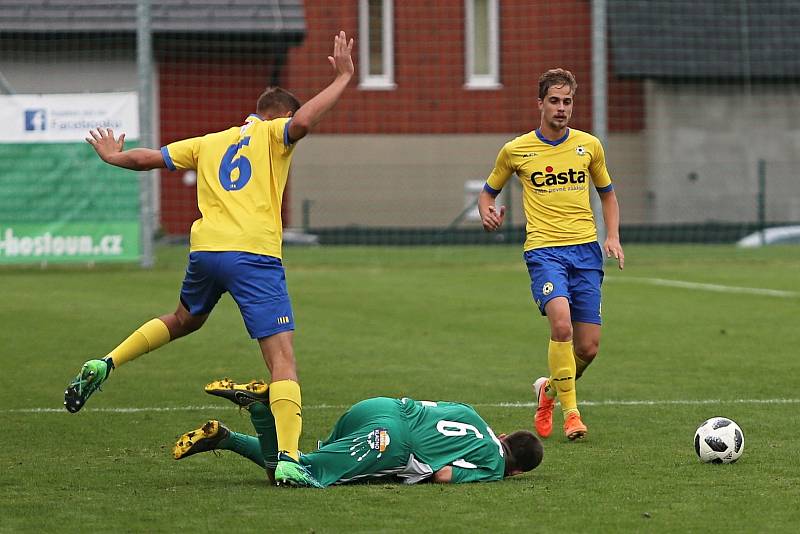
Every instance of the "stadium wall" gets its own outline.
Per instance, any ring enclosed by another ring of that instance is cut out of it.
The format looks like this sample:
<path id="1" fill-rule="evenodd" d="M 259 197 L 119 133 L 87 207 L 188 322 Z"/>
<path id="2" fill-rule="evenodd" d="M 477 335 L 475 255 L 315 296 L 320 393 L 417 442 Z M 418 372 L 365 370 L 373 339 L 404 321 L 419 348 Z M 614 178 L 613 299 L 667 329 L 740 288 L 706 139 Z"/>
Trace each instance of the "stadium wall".
<path id="1" fill-rule="evenodd" d="M 491 170 L 498 151 L 514 134 L 348 135 L 311 135 L 298 146 L 293 161 L 291 208 L 293 226 L 303 224 L 303 211 L 307 210 L 307 223 L 316 228 L 358 226 L 380 226 L 396 228 L 429 227 L 445 227 L 453 223 L 469 202 L 468 181 L 484 181 Z M 637 134 L 612 134 L 607 144 L 609 166 L 617 183 L 621 202 L 631 215 L 625 221 L 630 224 L 646 222 L 646 152 L 645 137 Z M 502 193 L 512 192 L 514 198 L 502 198 L 497 201 L 508 205 L 513 224 L 524 224 L 519 186 L 515 177 Z M 477 220 L 466 217 L 457 224 L 461 227 L 480 226 Z"/>
<path id="2" fill-rule="evenodd" d="M 671 82 L 649 80 L 646 85 L 647 118 L 646 143 L 648 154 L 647 174 L 652 198 L 652 223 L 729 222 L 755 219 L 757 215 L 758 175 L 758 159 L 766 161 L 766 214 L 769 221 L 800 221 L 800 190 L 795 167 L 800 158 L 800 89 L 797 84 L 777 82 L 701 82 L 693 81 Z"/>

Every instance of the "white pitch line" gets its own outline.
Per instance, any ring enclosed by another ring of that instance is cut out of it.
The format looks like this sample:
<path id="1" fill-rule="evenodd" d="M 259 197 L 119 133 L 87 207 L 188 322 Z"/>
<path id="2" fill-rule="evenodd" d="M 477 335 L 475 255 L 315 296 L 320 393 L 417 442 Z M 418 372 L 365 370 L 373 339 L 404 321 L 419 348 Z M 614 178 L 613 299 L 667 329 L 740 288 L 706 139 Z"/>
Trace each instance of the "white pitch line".
<path id="1" fill-rule="evenodd" d="M 83 411 L 88 412 L 111 413 L 146 413 L 169 412 L 206 411 L 216 410 L 230 408 L 223 405 L 201 405 L 169 407 L 129 407 L 107 408 L 87 408 Z M 38 408 L 34 408 L 12 409 L 0 410 L 0 413 L 29 413 L 31 414 L 68 413 L 65 408 L 53 408 L 42 407 Z M 304 406 L 303 409 L 347 409 L 351 405 L 334 405 L 320 404 L 322 405 Z"/>
<path id="2" fill-rule="evenodd" d="M 614 282 L 626 282 L 639 283 L 660 286 L 702 290 L 716 292 L 740 294 L 746 294 L 787 298 L 800 298 L 800 292 L 781 290 L 777 290 L 762 288 L 754 288 L 703 283 L 690 282 L 686 281 L 655 278 L 634 277 L 622 276 L 612 276 L 605 279 Z"/>
<path id="3" fill-rule="evenodd" d="M 704 400 L 632 400 L 578 401 L 581 406 L 657 406 L 680 405 L 699 405 L 722 404 L 796 404 L 800 403 L 800 399 L 708 399 Z M 527 402 L 521 403 L 480 404 L 474 404 L 473 406 L 524 408 L 533 408 L 537 407 L 537 403 L 533 402 Z"/>
<path id="4" fill-rule="evenodd" d="M 781 404 L 800 404 L 800 399 L 784 398 L 780 399 L 709 399 L 687 400 L 621 400 L 583 401 L 579 403 L 584 406 L 612 407 L 625 406 L 655 406 L 688 405 L 735 404 L 751 404 L 758 405 Z M 102 408 L 87 408 L 85 412 L 114 413 L 142 413 L 165 412 L 208 411 L 223 409 L 224 405 L 198 405 L 194 406 L 170 407 L 138 407 Z M 538 405 L 534 402 L 501 402 L 499 403 L 471 403 L 473 407 L 508 408 L 534 408 Z M 68 414 L 64 408 L 25 408 L 21 409 L 10 409 L 0 410 L 0 413 L 39 414 L 61 413 Z M 348 409 L 352 405 L 337 405 L 322 404 L 318 405 L 304 406 L 305 410 Z"/>

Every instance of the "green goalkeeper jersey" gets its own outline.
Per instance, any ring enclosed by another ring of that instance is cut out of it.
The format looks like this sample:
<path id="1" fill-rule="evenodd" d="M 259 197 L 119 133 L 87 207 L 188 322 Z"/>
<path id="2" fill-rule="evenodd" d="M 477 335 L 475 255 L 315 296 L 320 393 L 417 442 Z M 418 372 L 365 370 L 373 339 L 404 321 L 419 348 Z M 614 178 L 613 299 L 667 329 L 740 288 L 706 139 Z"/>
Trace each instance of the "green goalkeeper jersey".
<path id="1" fill-rule="evenodd" d="M 435 472 L 447 466 L 452 466 L 451 483 L 499 480 L 503 478 L 505 465 L 502 445 L 492 430 L 471 406 L 459 403 L 422 401 L 378 397 L 361 401 L 353 406 L 339 418 L 328 438 L 320 443 L 320 447 L 315 451 L 302 455 L 300 461 L 323 486 L 379 477 L 398 476 L 408 485 L 429 479 Z"/>
<path id="2" fill-rule="evenodd" d="M 503 448 L 500 441 L 489 426 L 471 406 L 464 403 L 420 401 L 405 398 L 401 400 L 409 431 L 410 447 L 412 454 L 405 471 L 399 475 L 409 483 L 417 482 L 448 465 L 452 466 L 452 483 L 499 480 L 503 478 L 505 465 Z"/>

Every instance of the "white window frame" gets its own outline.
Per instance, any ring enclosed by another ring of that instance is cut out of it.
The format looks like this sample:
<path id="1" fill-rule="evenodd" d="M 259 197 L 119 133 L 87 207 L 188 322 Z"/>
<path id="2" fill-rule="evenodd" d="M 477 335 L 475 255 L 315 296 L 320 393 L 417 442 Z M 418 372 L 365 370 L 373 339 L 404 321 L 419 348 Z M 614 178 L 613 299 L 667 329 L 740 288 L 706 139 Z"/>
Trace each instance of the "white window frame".
<path id="1" fill-rule="evenodd" d="M 397 87 L 394 81 L 394 46 L 393 29 L 394 25 L 393 8 L 393 0 L 382 0 L 382 11 L 383 15 L 382 26 L 382 44 L 383 56 L 382 60 L 383 74 L 376 75 L 369 72 L 370 61 L 369 38 L 369 19 L 368 0 L 359 0 L 359 68 L 360 78 L 359 89 L 372 90 L 392 90 Z"/>
<path id="2" fill-rule="evenodd" d="M 475 0 L 465 0 L 465 81 L 464 88 L 475 90 L 490 90 L 502 88 L 499 76 L 499 50 L 500 46 L 499 17 L 499 0 L 488 0 L 488 20 L 489 26 L 488 30 L 489 52 L 489 74 L 475 74 L 475 36 L 473 31 L 475 16 Z"/>

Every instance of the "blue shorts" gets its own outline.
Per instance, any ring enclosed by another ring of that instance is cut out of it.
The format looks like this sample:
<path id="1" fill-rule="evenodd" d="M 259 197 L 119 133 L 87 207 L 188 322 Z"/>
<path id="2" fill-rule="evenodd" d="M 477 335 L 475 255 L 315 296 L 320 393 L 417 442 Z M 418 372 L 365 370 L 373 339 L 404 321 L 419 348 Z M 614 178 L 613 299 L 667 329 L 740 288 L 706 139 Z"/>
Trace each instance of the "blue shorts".
<path id="1" fill-rule="evenodd" d="M 294 320 L 283 267 L 280 258 L 243 252 L 225 252 L 191 252 L 180 295 L 181 302 L 192 315 L 202 315 L 210 313 L 224 292 L 229 292 L 238 305 L 246 327 L 251 337 L 258 340 L 281 332 L 294 330 Z"/>
<path id="2" fill-rule="evenodd" d="M 604 274 L 602 250 L 597 242 L 583 244 L 555 247 L 547 247 L 525 251 L 523 255 L 527 265 L 531 280 L 531 291 L 534 299 L 540 310 L 542 315 L 546 315 L 545 308 L 546 304 L 555 297 L 566 297 L 569 302 L 572 321 L 597 324 L 601 324 L 601 287 Z"/>

